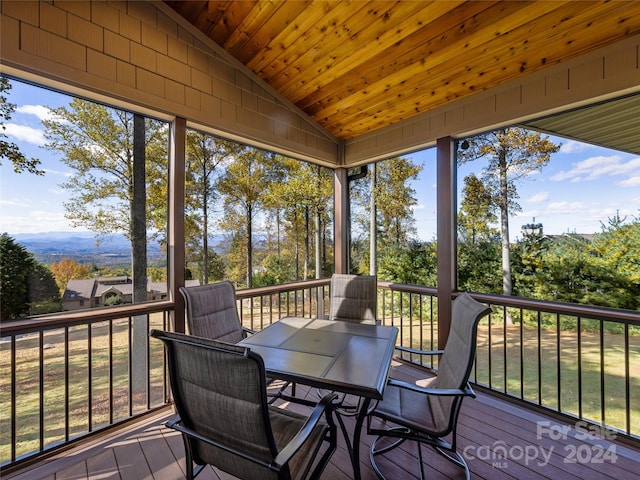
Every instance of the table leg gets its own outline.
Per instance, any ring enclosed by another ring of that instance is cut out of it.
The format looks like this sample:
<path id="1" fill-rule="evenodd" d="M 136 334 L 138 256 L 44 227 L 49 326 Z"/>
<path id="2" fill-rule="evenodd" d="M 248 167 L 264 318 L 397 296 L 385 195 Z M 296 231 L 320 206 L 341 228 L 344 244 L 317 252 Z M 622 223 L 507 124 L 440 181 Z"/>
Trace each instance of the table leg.
<path id="1" fill-rule="evenodd" d="M 371 402 L 370 398 L 363 397 L 358 414 L 356 418 L 356 423 L 353 436 L 352 455 L 352 462 L 355 480 L 361 480 L 360 461 L 360 448 L 362 428 Z"/>

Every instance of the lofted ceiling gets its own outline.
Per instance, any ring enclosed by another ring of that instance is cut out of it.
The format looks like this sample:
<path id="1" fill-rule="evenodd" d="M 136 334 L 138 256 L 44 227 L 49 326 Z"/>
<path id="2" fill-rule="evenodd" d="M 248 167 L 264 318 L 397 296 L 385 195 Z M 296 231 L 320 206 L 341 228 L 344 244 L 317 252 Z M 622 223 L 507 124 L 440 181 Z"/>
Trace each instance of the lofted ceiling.
<path id="1" fill-rule="evenodd" d="M 380 0 L 286 1 L 271 0 L 239 1 L 165 1 L 168 5 L 336 137 L 350 139 L 502 83 L 598 48 L 640 32 L 640 1 L 486 1 L 422 0 L 384 1 Z"/>

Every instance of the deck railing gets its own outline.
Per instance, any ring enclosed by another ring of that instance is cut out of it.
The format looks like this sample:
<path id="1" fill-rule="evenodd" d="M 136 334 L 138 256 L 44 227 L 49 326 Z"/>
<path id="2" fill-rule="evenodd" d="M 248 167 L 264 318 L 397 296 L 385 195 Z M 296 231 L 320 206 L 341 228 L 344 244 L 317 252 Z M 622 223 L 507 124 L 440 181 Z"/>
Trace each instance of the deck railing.
<path id="1" fill-rule="evenodd" d="M 581 422 L 596 436 L 604 427 L 614 435 L 621 435 L 635 442 L 640 440 L 640 312 L 542 301 L 493 295 L 474 294 L 474 298 L 492 307 L 492 313 L 480 322 L 478 329 L 477 352 L 471 381 L 483 388 Z M 400 328 L 398 344 L 426 350 L 437 350 L 437 301 L 435 289 L 379 282 L 379 316 L 385 323 Z M 423 357 L 405 355 L 404 359 L 433 368 L 438 364 L 431 356 Z"/>
<path id="2" fill-rule="evenodd" d="M 604 428 L 635 441 L 640 441 L 640 406 L 638 401 L 640 389 L 640 312 L 629 311 L 492 295 L 473 294 L 476 299 L 489 305 L 493 312 L 481 322 L 478 329 L 477 355 L 472 374 L 474 384 L 488 390 L 590 425 Z M 399 330 L 398 344 L 425 350 L 437 350 L 438 325 L 436 288 L 378 282 L 378 316 L 384 324 L 397 326 Z M 258 330 L 286 315 L 317 316 L 326 314 L 329 296 L 328 279 L 238 291 L 244 325 Z M 432 368 L 437 368 L 437 357 L 420 357 L 404 355 L 404 359 Z"/>
<path id="3" fill-rule="evenodd" d="M 0 459 L 3 470 L 74 443 L 80 439 L 127 421 L 166 404 L 168 388 L 162 343 L 148 341 L 149 329 L 169 329 L 169 314 L 173 309 L 173 302 L 158 302 L 62 314 L 21 321 L 3 322 L 0 338 Z"/>
<path id="4" fill-rule="evenodd" d="M 63 313 L 18 321 L 2 322 L 0 337 L 0 463 L 3 473 L 71 445 L 84 438 L 125 422 L 166 405 L 168 400 L 168 381 L 162 342 L 149 342 L 148 333 L 152 328 L 170 330 L 169 314 L 175 309 L 173 302 L 149 303 Z M 240 316 L 245 326 L 258 330 L 286 315 L 313 317 L 326 312 L 329 279 L 322 279 L 276 286 L 237 291 Z"/>
<path id="5" fill-rule="evenodd" d="M 3 323 L 0 338 L 0 458 L 3 472 L 79 440 L 167 404 L 168 385 L 162 345 L 158 342 L 149 342 L 147 334 L 151 328 L 170 329 L 169 316 L 173 309 L 173 302 L 156 302 L 55 315 L 37 319 Z M 493 312 L 479 325 L 477 357 L 471 380 L 477 385 L 528 404 L 609 429 L 634 441 L 640 441 L 640 312 L 589 307 L 498 296 L 475 294 L 475 298 L 491 306 Z M 242 324 L 257 331 L 285 316 L 322 317 L 328 313 L 329 279 L 322 279 L 268 287 L 237 290 L 237 297 Z M 427 350 L 436 349 L 438 335 L 437 300 L 435 288 L 378 282 L 378 316 L 384 324 L 399 327 L 398 344 Z M 438 364 L 431 357 L 410 357 L 406 360 L 434 368 Z"/>

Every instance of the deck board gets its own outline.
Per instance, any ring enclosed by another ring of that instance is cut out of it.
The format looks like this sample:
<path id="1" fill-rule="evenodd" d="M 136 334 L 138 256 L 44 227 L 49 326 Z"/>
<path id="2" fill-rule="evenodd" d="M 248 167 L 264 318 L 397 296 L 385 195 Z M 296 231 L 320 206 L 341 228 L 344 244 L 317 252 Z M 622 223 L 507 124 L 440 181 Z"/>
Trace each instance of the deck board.
<path id="1" fill-rule="evenodd" d="M 488 448 L 503 440 L 510 453 L 508 459 L 492 455 L 468 460 L 473 479 L 500 480 L 587 479 L 640 480 L 640 449 L 609 439 L 588 438 L 569 423 L 570 430 L 565 438 L 552 438 L 548 435 L 539 435 L 537 430 L 538 422 L 547 422 L 551 425 L 559 427 L 565 424 L 536 410 L 483 393 L 478 393 L 477 399 L 467 399 L 463 404 L 459 421 L 459 450 L 479 453 L 492 453 Z M 180 434 L 162 425 L 170 415 L 163 413 L 126 429 L 90 446 L 81 447 L 2 478 L 8 480 L 112 479 L 117 480 L 175 480 L 184 478 L 184 446 Z M 405 444 L 378 462 L 390 479 L 419 479 L 416 444 Z M 461 471 L 428 448 L 423 448 L 426 477 L 436 480 L 455 480 L 462 478 Z M 352 469 L 344 440 L 339 432 L 339 445 L 323 475 L 325 479 L 340 480 L 352 478 Z M 599 448 L 612 449 L 617 455 L 615 461 L 602 461 L 567 462 L 569 452 L 577 447 L 590 456 Z M 393 376 L 410 381 L 417 381 L 425 376 L 425 371 L 394 360 Z M 361 451 L 361 468 L 363 480 L 374 480 L 376 476 L 369 461 L 369 448 L 372 438 L 363 433 Z M 198 478 L 202 480 L 231 480 L 233 477 L 208 466 Z M 525 447 L 535 451 L 552 452 L 548 463 L 541 457 L 534 459 L 515 458 Z M 317 391 L 298 385 L 296 394 L 318 399 Z M 348 428 L 353 429 L 354 418 L 346 418 Z"/>

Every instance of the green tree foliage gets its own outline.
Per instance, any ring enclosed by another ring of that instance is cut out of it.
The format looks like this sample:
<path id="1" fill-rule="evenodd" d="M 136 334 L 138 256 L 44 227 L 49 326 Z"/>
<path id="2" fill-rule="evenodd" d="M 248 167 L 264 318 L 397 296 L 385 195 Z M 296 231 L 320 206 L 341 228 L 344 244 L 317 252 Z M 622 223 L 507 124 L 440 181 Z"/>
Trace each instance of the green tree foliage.
<path id="1" fill-rule="evenodd" d="M 473 173 L 464 177 L 464 185 L 462 193 L 463 197 L 457 219 L 458 232 L 460 241 L 475 244 L 481 242 L 485 242 L 494 238 L 498 235 L 498 230 L 492 226 L 497 220 L 495 213 L 496 207 L 492 200 L 491 192 L 485 186 L 481 180 L 477 178 Z"/>
<path id="2" fill-rule="evenodd" d="M 265 205 L 272 214 L 271 227 L 276 229 L 276 246 L 268 253 L 277 253 L 289 257 L 295 264 L 294 279 L 306 279 L 311 277 L 313 271 L 318 279 L 318 262 L 322 273 L 326 258 L 322 249 L 322 244 L 327 235 L 327 228 L 331 222 L 329 215 L 333 192 L 332 173 L 326 168 L 282 157 L 275 157 L 271 167 L 271 178 L 265 198 Z M 312 259 L 312 249 L 315 253 Z"/>
<path id="3" fill-rule="evenodd" d="M 383 244 L 393 244 L 399 246 L 407 243 L 415 234 L 415 228 L 412 207 L 417 205 L 416 192 L 410 185 L 410 180 L 416 180 L 423 166 L 414 164 L 411 159 L 400 157 L 378 162 L 376 187 L 373 193 L 378 214 L 379 234 Z"/>
<path id="4" fill-rule="evenodd" d="M 413 242 L 416 233 L 413 207 L 417 204 L 416 193 L 409 182 L 417 179 L 423 166 L 415 164 L 410 158 L 394 157 L 377 163 L 373 168 L 369 168 L 365 177 L 354 181 L 351 186 L 352 223 L 359 225 L 364 233 L 375 246 L 373 255 L 379 257 L 387 247 L 400 247 L 407 246 Z M 364 273 L 374 271 L 379 262 L 377 258 L 372 258 L 371 249 L 357 238 L 352 241 L 352 270 Z"/>
<path id="5" fill-rule="evenodd" d="M 263 207 L 265 194 L 270 179 L 268 171 L 271 154 L 261 150 L 245 148 L 233 158 L 218 183 L 218 188 L 224 199 L 224 217 L 221 225 L 228 231 L 235 232 L 235 239 L 243 238 L 244 242 L 235 245 L 238 250 L 243 249 L 245 256 L 244 262 L 245 266 L 244 284 L 250 289 L 253 284 L 253 230 L 255 217 Z M 236 281 L 241 281 L 238 277 Z"/>
<path id="6" fill-rule="evenodd" d="M 539 133 L 519 128 L 503 128 L 469 139 L 469 149 L 458 151 L 458 162 L 464 163 L 481 158 L 485 158 L 489 161 L 482 174 L 481 179 L 490 194 L 493 205 L 497 207 L 500 214 L 500 226 L 502 259 L 503 295 L 512 295 L 512 283 L 510 253 L 509 224 L 509 213 L 519 211 L 517 188 L 517 183 L 547 165 L 551 154 L 557 152 L 561 148 Z"/>
<path id="7" fill-rule="evenodd" d="M 202 266 L 210 264 L 210 260 L 216 261 L 218 259 L 210 259 L 209 236 L 211 232 L 213 208 L 217 198 L 216 181 L 223 164 L 230 161 L 241 148 L 237 143 L 221 139 L 207 133 L 191 130 L 187 132 L 186 147 L 186 180 L 185 191 L 186 195 L 185 210 L 185 242 L 187 249 L 188 257 L 195 257 L 201 276 L 200 280 L 203 285 L 209 283 L 209 275 L 210 269 Z"/>
<path id="8" fill-rule="evenodd" d="M 12 87 L 8 77 L 0 76 L 0 167 L 2 164 L 2 159 L 11 160 L 15 173 L 21 173 L 25 171 L 38 175 L 44 175 L 44 171 L 38 168 L 41 163 L 40 160 L 33 158 L 29 159 L 22 154 L 17 145 L 6 140 L 7 136 L 4 132 L 6 128 L 5 124 L 10 120 L 16 108 L 15 104 L 9 102 L 6 94 Z"/>
<path id="9" fill-rule="evenodd" d="M 28 252 L 24 246 L 17 242 L 5 232 L 0 237 L 0 319 L 4 320 L 16 318 L 30 314 L 43 313 L 60 310 L 60 298 L 55 280 L 50 270 L 36 261 L 32 254 Z"/>
<path id="10" fill-rule="evenodd" d="M 133 193 L 133 114 L 80 99 L 74 98 L 68 107 L 51 108 L 52 118 L 42 122 L 45 127 L 46 148 L 63 154 L 62 162 L 75 172 L 62 186 L 73 193 L 72 199 L 64 205 L 67 217 L 74 226 L 85 227 L 101 236 L 121 232 L 131 238 L 131 224 Z M 146 119 L 146 178 L 148 183 L 147 218 L 158 219 L 158 211 L 165 211 L 159 224 L 149 226 L 163 232 L 166 227 L 167 143 L 167 126 L 161 122 Z"/>
<path id="11" fill-rule="evenodd" d="M 424 242 L 410 242 L 407 246 L 403 247 L 394 245 L 390 245 L 383 248 L 379 255 L 378 277 L 380 280 L 415 285 L 436 286 L 437 280 L 436 244 Z"/>
<path id="12" fill-rule="evenodd" d="M 459 242 L 458 247 L 458 290 L 500 294 L 502 289 L 502 277 L 495 272 L 499 272 L 501 263 L 500 243 L 497 241 L 484 240 L 472 242 L 469 241 Z"/>
<path id="13" fill-rule="evenodd" d="M 28 281 L 29 289 L 28 295 L 29 309 L 29 314 L 34 315 L 57 312 L 61 309 L 60 295 L 56 281 L 51 271 L 46 265 L 36 262 L 33 268 L 30 272 Z"/>
<path id="14" fill-rule="evenodd" d="M 627 224 L 604 228 L 601 233 L 594 235 L 592 240 L 576 234 L 567 234 L 553 238 L 543 238 L 520 242 L 516 251 L 514 268 L 515 274 L 515 292 L 521 296 L 547 300 L 636 310 L 640 309 L 640 265 L 639 260 L 640 222 L 636 219 Z"/>

